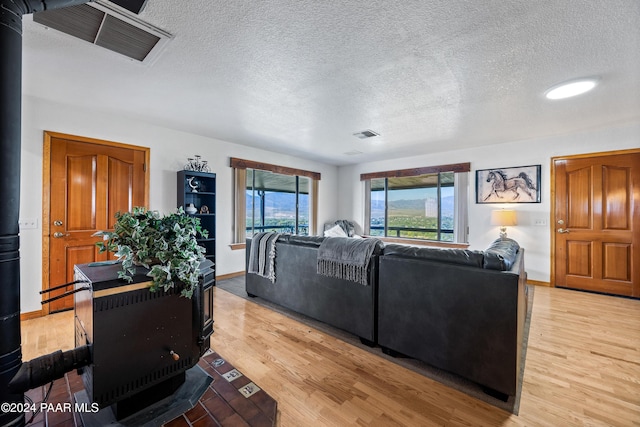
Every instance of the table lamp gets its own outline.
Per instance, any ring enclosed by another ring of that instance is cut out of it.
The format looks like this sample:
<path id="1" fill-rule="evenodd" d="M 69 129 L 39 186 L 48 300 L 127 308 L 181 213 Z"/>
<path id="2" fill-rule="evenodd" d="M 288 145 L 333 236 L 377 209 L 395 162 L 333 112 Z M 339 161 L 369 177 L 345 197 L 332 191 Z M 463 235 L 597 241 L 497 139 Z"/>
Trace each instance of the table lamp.
<path id="1" fill-rule="evenodd" d="M 502 210 L 495 210 L 491 212 L 491 224 L 500 226 L 500 239 L 506 239 L 507 237 L 506 226 L 512 226 L 517 224 L 516 217 L 516 211 L 514 210 L 500 209 Z"/>

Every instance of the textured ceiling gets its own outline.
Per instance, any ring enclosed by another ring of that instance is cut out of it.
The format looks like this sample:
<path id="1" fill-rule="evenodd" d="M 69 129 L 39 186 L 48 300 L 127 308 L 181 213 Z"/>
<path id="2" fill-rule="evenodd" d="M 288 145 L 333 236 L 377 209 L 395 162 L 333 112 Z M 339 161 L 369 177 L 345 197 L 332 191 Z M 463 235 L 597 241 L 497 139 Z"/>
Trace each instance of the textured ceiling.
<path id="1" fill-rule="evenodd" d="M 340 165 L 577 132 L 640 119 L 640 0 L 539 0 L 533 1 L 419 0 L 243 1 L 193 0 L 189 1 L 149 0 L 139 18 L 175 35 L 152 64 L 141 64 L 106 50 L 42 26 L 25 16 L 23 50 L 24 94 L 118 114 L 196 134 Z M 547 88 L 560 82 L 584 76 L 601 76 L 601 84 L 591 93 L 567 100 L 549 101 L 542 95 Z M 381 136 L 361 141 L 352 133 L 372 129 Z"/>

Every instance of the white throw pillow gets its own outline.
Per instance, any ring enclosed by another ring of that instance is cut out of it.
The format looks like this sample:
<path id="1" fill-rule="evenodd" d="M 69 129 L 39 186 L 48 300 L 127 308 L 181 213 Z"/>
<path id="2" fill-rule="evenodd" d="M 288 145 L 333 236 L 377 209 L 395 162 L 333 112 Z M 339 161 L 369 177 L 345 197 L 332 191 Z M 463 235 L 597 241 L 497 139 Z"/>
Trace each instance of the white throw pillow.
<path id="1" fill-rule="evenodd" d="M 335 226 L 329 229 L 324 231 L 324 237 L 348 237 L 348 236 L 345 232 L 339 225 L 335 225 Z"/>

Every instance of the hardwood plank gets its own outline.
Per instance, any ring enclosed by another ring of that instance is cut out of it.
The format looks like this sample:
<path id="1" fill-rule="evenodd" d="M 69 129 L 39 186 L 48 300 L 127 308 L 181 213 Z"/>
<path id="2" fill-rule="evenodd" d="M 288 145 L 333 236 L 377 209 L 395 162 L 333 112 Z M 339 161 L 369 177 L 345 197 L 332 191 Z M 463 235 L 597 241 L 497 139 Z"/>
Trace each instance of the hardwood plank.
<path id="1" fill-rule="evenodd" d="M 552 425 L 575 426 L 591 425 L 640 426 L 640 301 L 548 287 L 536 287 L 519 415 L 513 415 L 466 395 L 275 312 L 216 288 L 215 293 L 215 332 L 212 337 L 212 347 L 239 370 L 247 375 L 278 402 L 280 426 L 319 425 L 399 425 L 548 426 Z M 65 312 L 23 322 L 23 349 L 26 359 L 61 348 L 69 348 L 73 345 L 72 312 Z"/>

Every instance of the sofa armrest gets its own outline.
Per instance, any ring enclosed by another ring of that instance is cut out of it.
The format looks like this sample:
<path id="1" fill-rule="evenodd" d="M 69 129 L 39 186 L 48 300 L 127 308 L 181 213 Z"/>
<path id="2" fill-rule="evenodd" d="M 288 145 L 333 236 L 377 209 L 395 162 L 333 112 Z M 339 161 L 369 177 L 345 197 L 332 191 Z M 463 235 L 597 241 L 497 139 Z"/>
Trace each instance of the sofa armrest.
<path id="1" fill-rule="evenodd" d="M 517 255 L 520 249 L 519 243 L 512 239 L 505 238 L 495 240 L 484 252 L 484 268 L 488 269 L 504 271 L 510 270 L 515 263 Z"/>

